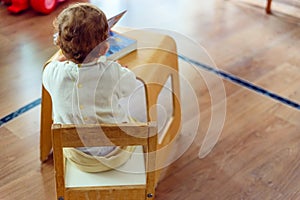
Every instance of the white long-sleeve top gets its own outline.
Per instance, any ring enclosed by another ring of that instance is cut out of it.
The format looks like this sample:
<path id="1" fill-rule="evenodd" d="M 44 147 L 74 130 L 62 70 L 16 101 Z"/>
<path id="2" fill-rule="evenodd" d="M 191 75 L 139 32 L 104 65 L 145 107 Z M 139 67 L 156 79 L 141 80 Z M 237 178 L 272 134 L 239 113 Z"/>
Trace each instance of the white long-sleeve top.
<path id="1" fill-rule="evenodd" d="M 45 88 L 49 93 L 52 99 L 53 109 L 53 119 L 55 123 L 69 124 L 73 123 L 77 124 L 92 123 L 120 123 L 129 121 L 125 111 L 124 111 L 119 104 L 119 99 L 129 96 L 133 92 L 136 87 L 136 77 L 134 73 L 128 69 L 115 62 L 107 61 L 105 57 L 100 57 L 99 61 L 86 64 L 79 65 L 69 61 L 62 62 L 54 61 L 49 63 L 44 70 L 43 75 L 43 84 Z"/>
<path id="2" fill-rule="evenodd" d="M 43 84 L 45 88 L 49 93 L 52 99 L 53 117 L 54 123 L 69 124 L 84 124 L 107 123 L 118 123 L 129 122 L 130 120 L 126 113 L 119 104 L 119 99 L 129 96 L 133 92 L 136 87 L 136 77 L 134 73 L 128 69 L 115 62 L 107 61 L 103 55 L 98 61 L 79 65 L 69 61 L 60 62 L 58 61 L 51 61 L 45 68 L 43 74 Z M 114 150 L 114 147 L 98 147 L 96 148 L 78 148 L 82 151 L 94 155 L 104 156 Z"/>

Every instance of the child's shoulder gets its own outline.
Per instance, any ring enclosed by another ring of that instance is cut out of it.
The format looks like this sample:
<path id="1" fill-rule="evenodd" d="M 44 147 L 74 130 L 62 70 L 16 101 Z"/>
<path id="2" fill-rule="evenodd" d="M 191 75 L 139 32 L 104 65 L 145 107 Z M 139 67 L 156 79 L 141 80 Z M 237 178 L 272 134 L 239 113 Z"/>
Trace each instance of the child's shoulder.
<path id="1" fill-rule="evenodd" d="M 69 61 L 62 61 L 64 62 L 56 61 L 50 61 L 46 67 L 45 66 L 44 73 L 45 73 L 49 75 L 53 75 L 68 76 L 74 76 L 74 74 L 76 74 L 78 70 L 78 68 L 77 64 L 74 63 Z"/>
<path id="2" fill-rule="evenodd" d="M 49 62 L 47 66 L 46 67 L 46 68 L 50 68 L 63 71 L 68 70 L 73 70 L 78 68 L 77 64 L 74 63 L 70 61 L 52 61 L 50 62 Z"/>

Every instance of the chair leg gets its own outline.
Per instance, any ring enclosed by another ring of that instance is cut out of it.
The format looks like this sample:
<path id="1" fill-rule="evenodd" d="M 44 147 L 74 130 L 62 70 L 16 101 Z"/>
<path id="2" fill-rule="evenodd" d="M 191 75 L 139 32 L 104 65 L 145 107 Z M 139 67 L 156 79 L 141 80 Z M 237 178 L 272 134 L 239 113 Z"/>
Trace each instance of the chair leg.
<path id="1" fill-rule="evenodd" d="M 51 130 L 52 120 L 52 107 L 51 98 L 48 92 L 43 88 L 42 89 L 41 109 L 41 116 L 40 135 L 40 160 L 43 162 L 47 160 L 52 148 Z"/>
<path id="2" fill-rule="evenodd" d="M 271 6 L 272 0 L 267 0 L 266 12 L 267 14 L 271 14 Z"/>

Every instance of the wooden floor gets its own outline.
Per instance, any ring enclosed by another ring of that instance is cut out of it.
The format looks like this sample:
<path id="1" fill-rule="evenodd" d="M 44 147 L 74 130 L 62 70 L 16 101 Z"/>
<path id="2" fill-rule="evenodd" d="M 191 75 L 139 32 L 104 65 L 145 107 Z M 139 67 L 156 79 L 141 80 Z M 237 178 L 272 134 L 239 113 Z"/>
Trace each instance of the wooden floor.
<path id="1" fill-rule="evenodd" d="M 185 153 L 170 165 L 157 187 L 157 200 L 235 200 L 239 199 L 272 200 L 300 200 L 300 111 L 284 103 L 225 79 L 219 79 L 218 76 L 196 66 L 192 67 L 180 62 L 181 74 L 193 89 L 194 97 L 183 88 L 182 95 L 182 128 L 181 137 L 176 141 L 178 146 L 175 152 Z M 299 105 L 300 101 L 300 20 L 297 16 L 299 12 L 298 1 L 272 1 L 276 4 L 280 2 L 293 8 L 284 13 L 279 10 L 273 10 L 273 15 L 266 15 L 264 11 L 265 1 L 213 0 L 209 1 L 187 0 L 168 0 L 162 1 L 130 0 L 126 1 L 116 0 L 107 1 L 93 0 L 92 2 L 100 6 L 109 16 L 126 8 L 128 12 L 118 25 L 136 28 L 144 28 L 148 27 L 172 30 L 183 35 L 185 39 L 178 39 L 178 45 L 186 41 L 198 43 L 197 47 L 203 47 L 210 56 L 210 60 L 196 58 L 229 74 L 240 78 L 277 95 L 286 98 Z M 40 15 L 31 10 L 26 11 L 19 15 L 12 15 L 7 12 L 5 5 L 0 5 L 0 75 L 1 79 L 0 96 L 0 119 L 40 98 L 42 65 L 57 49 L 52 44 L 52 19 L 72 0 L 68 0 L 60 5 L 56 11 L 46 16 Z M 26 200 L 30 199 L 43 200 L 55 199 L 55 190 L 52 158 L 43 164 L 39 160 L 39 144 L 40 106 L 36 106 L 0 127 L 0 200 Z M 207 133 L 214 134 L 214 130 L 221 126 L 221 136 L 215 148 L 203 159 L 197 157 L 204 137 Z M 211 91 L 222 91 L 223 85 L 226 98 L 213 99 Z M 202 48 L 195 49 L 191 44 L 191 50 L 183 49 L 183 54 L 188 57 Z M 197 105 L 189 103 L 195 97 Z M 221 109 L 225 104 L 226 110 Z M 200 112 L 200 121 L 197 117 Z M 225 120 L 222 125 L 223 115 Z"/>

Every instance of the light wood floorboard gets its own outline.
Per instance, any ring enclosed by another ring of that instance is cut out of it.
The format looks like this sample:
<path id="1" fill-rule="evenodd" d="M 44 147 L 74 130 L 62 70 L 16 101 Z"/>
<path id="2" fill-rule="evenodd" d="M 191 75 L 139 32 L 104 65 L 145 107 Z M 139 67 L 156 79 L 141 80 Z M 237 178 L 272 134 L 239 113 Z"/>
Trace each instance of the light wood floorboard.
<path id="1" fill-rule="evenodd" d="M 180 66 L 181 73 L 193 88 L 200 114 L 200 125 L 195 132 L 192 128 L 195 124 L 197 109 L 192 106 L 190 93 L 183 88 L 182 94 L 183 124 L 185 128 L 176 142 L 178 147 L 173 154 L 187 147 L 183 155 L 171 164 L 166 170 L 157 188 L 156 200 L 237 200 L 241 199 L 262 200 L 300 200 L 300 111 L 263 95 L 226 80 L 222 80 L 227 97 L 212 104 L 211 91 L 222 91 L 218 77 L 202 69 L 182 64 Z M 184 0 L 173 1 L 169 0 L 161 1 L 132 0 L 126 1 L 116 0 L 106 1 L 91 1 L 99 6 L 110 16 L 125 8 L 129 11 L 118 25 L 136 28 L 144 28 L 148 27 L 172 30 L 191 39 L 205 49 L 212 60 L 198 59 L 205 63 L 250 82 L 300 104 L 300 47 L 299 4 L 281 0 L 276 1 L 272 15 L 267 15 L 264 9 L 265 1 L 212 0 L 210 1 Z M 1 80 L 0 95 L 0 119 L 40 97 L 42 68 L 44 63 L 57 49 L 52 43 L 52 22 L 55 17 L 65 6 L 75 1 L 68 0 L 60 5 L 51 15 L 41 15 L 29 10 L 17 15 L 12 15 L 7 12 L 5 5 L 0 4 L 0 76 Z M 51 158 L 45 163 L 39 162 L 39 144 L 40 105 L 0 127 L 0 200 L 26 200 L 31 199 L 44 200 L 55 199 L 53 162 Z M 211 153 L 202 160 L 198 156 L 200 146 L 212 120 L 212 106 L 221 112 L 222 100 L 226 100 L 226 117 L 219 141 Z M 294 7 L 287 14 L 278 9 L 279 3 Z M 184 49 L 185 56 L 193 56 L 193 51 Z M 210 79 L 211 85 L 207 86 L 206 81 L 201 75 Z M 194 134 L 195 138 L 189 143 L 189 137 Z"/>

